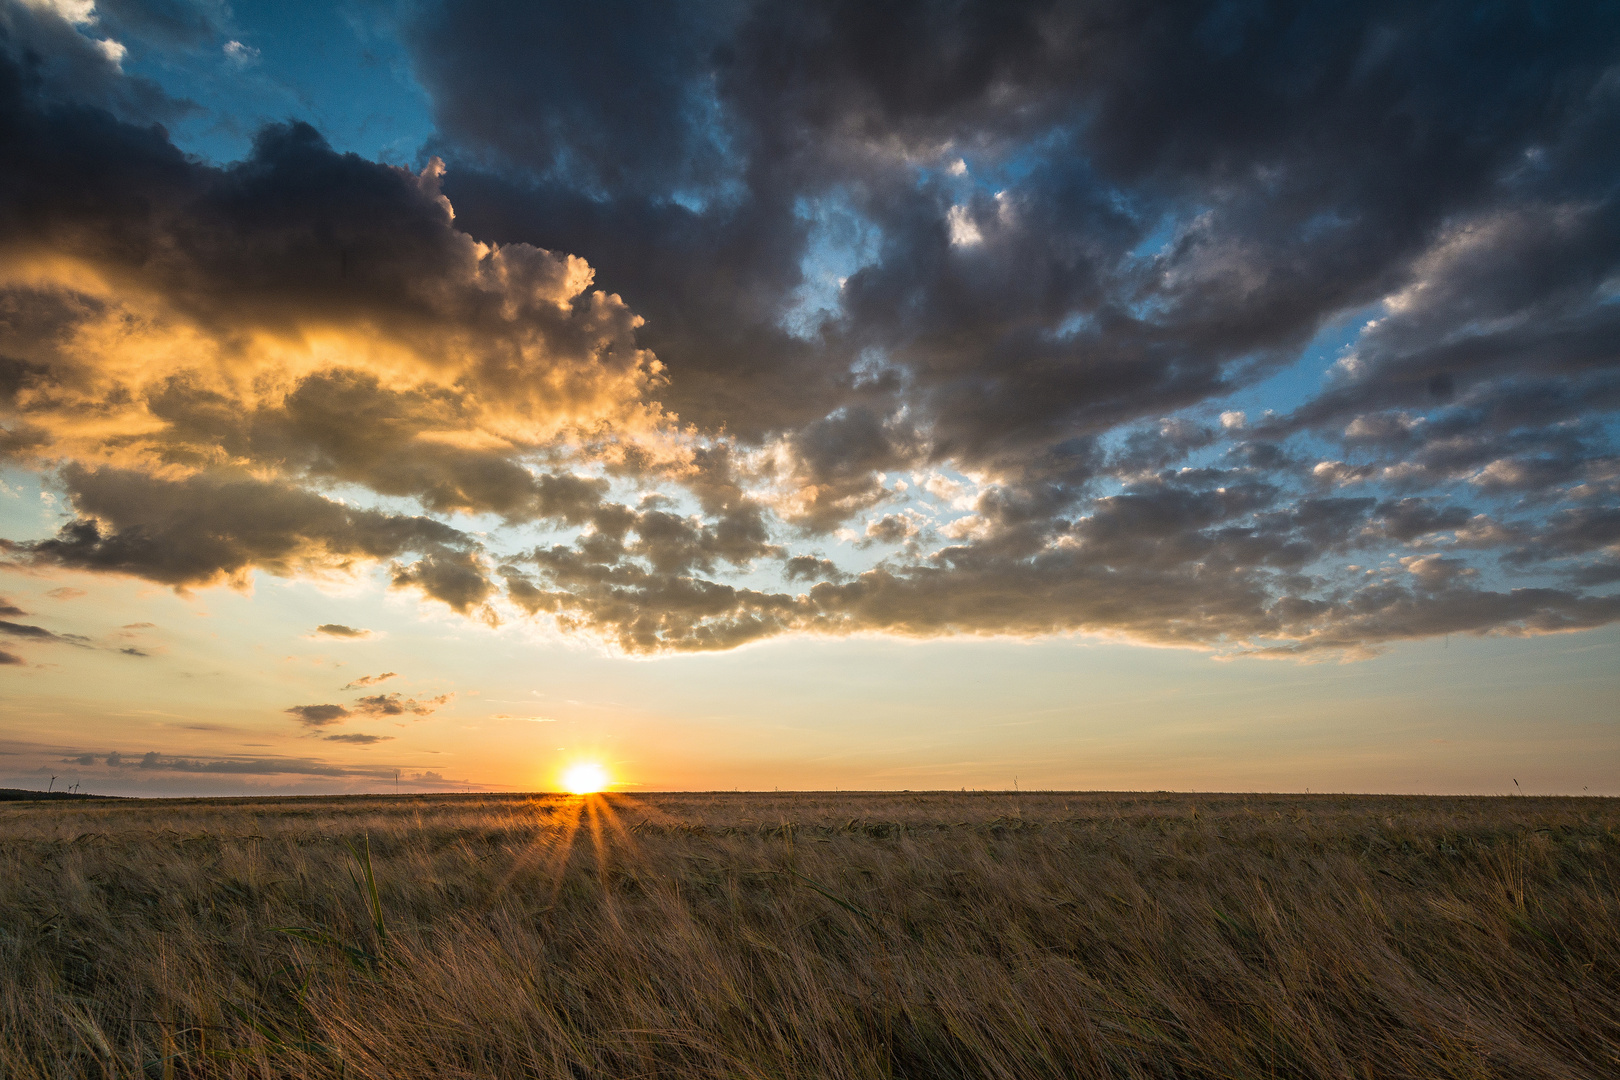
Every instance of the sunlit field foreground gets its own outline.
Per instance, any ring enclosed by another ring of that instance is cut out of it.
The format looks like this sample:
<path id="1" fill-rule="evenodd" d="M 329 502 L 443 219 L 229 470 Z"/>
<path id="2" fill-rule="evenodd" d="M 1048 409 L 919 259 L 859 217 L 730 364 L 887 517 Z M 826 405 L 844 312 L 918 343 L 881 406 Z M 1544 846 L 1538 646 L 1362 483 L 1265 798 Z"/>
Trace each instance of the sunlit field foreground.
<path id="1" fill-rule="evenodd" d="M 0 1076 L 23 1077 L 1155 1077 L 1620 1077 L 1620 803 L 1597 799 L 985 794 L 527 796 L 0 804 Z"/>

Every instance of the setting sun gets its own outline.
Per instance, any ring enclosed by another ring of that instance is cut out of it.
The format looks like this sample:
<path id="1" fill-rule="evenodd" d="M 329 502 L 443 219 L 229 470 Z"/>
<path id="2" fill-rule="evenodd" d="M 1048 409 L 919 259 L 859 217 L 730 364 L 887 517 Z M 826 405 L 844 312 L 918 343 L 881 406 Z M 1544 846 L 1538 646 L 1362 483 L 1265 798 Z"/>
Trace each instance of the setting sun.
<path id="1" fill-rule="evenodd" d="M 608 776 L 605 769 L 600 764 L 593 762 L 582 762 L 569 767 L 563 774 L 562 778 L 564 787 L 569 791 L 576 794 L 586 794 L 598 792 L 608 786 Z"/>

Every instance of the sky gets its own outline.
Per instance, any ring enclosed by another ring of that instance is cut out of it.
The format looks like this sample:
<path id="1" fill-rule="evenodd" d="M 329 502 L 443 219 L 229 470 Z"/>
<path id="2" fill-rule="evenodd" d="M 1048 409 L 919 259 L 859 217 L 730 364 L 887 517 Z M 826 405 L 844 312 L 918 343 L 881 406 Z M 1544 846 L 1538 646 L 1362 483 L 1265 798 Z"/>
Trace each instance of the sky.
<path id="1" fill-rule="evenodd" d="M 1620 793 L 1620 8 L 1608 2 L 753 2 L 506 4 L 457 0 L 0 0 L 0 785 L 136 795 L 555 789 L 570 765 L 600 762 L 617 790 L 1056 789 Z"/>

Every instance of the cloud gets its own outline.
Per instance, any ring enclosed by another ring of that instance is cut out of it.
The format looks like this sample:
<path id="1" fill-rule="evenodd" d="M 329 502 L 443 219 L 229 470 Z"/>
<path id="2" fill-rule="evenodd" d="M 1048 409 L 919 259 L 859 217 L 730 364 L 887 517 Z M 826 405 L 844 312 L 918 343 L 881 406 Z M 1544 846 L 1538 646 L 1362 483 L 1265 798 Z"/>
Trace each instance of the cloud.
<path id="1" fill-rule="evenodd" d="M 834 561 L 811 555 L 799 555 L 787 559 L 784 564 L 783 575 L 787 580 L 815 581 L 819 579 L 840 580 L 848 576 Z"/>
<path id="2" fill-rule="evenodd" d="M 69 600 L 79 598 L 87 595 L 86 590 L 65 586 L 48 590 L 45 595 L 58 600 Z"/>
<path id="3" fill-rule="evenodd" d="M 432 550 L 421 559 L 408 565 L 393 567 L 392 584 L 397 588 L 415 587 L 428 596 L 443 601 L 456 611 L 464 614 L 483 603 L 495 589 L 489 578 L 487 563 L 475 552 L 468 551 Z"/>
<path id="4" fill-rule="evenodd" d="M 0 634 L 37 642 L 67 644 L 83 647 L 87 645 L 89 639 L 77 634 L 58 634 L 37 625 L 17 623 L 0 619 Z"/>
<path id="5" fill-rule="evenodd" d="M 392 776 L 391 771 L 354 769 L 308 758 L 211 759 L 166 755 L 152 750 L 137 757 L 127 757 L 115 751 L 104 756 L 104 765 L 115 770 L 130 769 L 154 772 L 174 772 L 191 774 L 248 775 L 298 775 L 335 778 L 342 777 L 367 777 L 379 779 Z M 64 763 L 88 764 L 94 761 L 94 755 L 76 755 L 63 759 Z"/>
<path id="6" fill-rule="evenodd" d="M 135 123 L 170 121 L 197 110 L 195 103 L 170 97 L 153 81 L 124 73 L 121 63 L 128 50 L 117 38 L 125 26 L 116 19 L 105 23 L 101 16 L 135 6 L 117 0 L 99 5 L 88 0 L 28 0 L 6 3 L 0 12 L 0 49 L 30 59 L 30 74 L 35 92 L 45 99 L 89 101 Z M 99 36 L 105 30 L 114 36 Z"/>
<path id="7" fill-rule="evenodd" d="M 280 576 L 320 570 L 339 571 L 413 551 L 426 553 L 424 565 L 456 567 L 461 574 L 423 575 L 423 591 L 457 605 L 478 587 L 468 581 L 479 565 L 462 549 L 474 543 L 468 536 L 434 519 L 355 509 L 289 483 L 260 480 L 230 473 L 199 473 L 175 480 L 117 468 L 90 469 L 69 463 L 60 474 L 78 516 L 50 540 L 14 545 L 12 549 L 34 562 L 133 575 L 183 589 L 228 581 L 243 585 L 254 568 Z"/>
<path id="8" fill-rule="evenodd" d="M 221 20 L 229 15 L 228 7 L 214 0 L 96 0 L 95 10 L 99 23 L 116 38 L 132 37 L 170 47 L 191 47 L 216 39 L 223 29 Z"/>
<path id="9" fill-rule="evenodd" d="M 925 528 L 925 519 L 914 511 L 895 514 L 886 514 L 867 523 L 863 538 L 856 547 L 866 547 L 876 544 L 903 544 L 916 538 Z"/>
<path id="10" fill-rule="evenodd" d="M 4 650 L 0 650 L 0 666 L 25 665 L 26 661 L 21 657 Z"/>
<path id="11" fill-rule="evenodd" d="M 354 712 L 374 716 L 394 716 L 410 714 L 420 717 L 428 716 L 450 701 L 454 695 L 446 694 L 420 700 L 404 697 L 399 693 L 387 693 L 358 698 Z"/>
<path id="12" fill-rule="evenodd" d="M 314 632 L 315 634 L 346 639 L 357 639 L 369 637 L 372 632 L 366 629 L 359 629 L 340 624 L 331 623 L 318 626 Z"/>
<path id="13" fill-rule="evenodd" d="M 337 704 L 322 704 L 293 706 L 283 710 L 307 726 L 316 728 L 330 726 L 357 717 L 414 716 L 419 718 L 428 716 L 453 700 L 454 694 L 444 694 L 422 699 L 410 698 L 396 692 L 364 696 L 357 699 L 352 708 Z M 359 680 L 347 687 L 370 685 L 394 676 L 392 672 L 384 675 Z M 343 739 L 352 742 L 364 741 L 357 739 Z"/>
<path id="14" fill-rule="evenodd" d="M 318 727 L 339 723 L 353 714 L 345 706 L 334 704 L 291 706 L 283 711 L 294 716 L 307 726 Z"/>
<path id="15" fill-rule="evenodd" d="M 245 68 L 258 62 L 260 58 L 260 50 L 233 39 L 226 42 L 222 49 L 227 59 L 238 67 Z"/>
<path id="16" fill-rule="evenodd" d="M 373 676 L 365 676 L 355 679 L 340 689 L 348 690 L 375 685 L 388 679 L 396 677 L 397 673 L 393 672 L 386 672 Z"/>
<path id="17" fill-rule="evenodd" d="M 40 640 L 57 640 L 57 635 L 41 627 L 27 624 L 20 624 L 7 621 L 0 621 L 0 633 Z"/>
<path id="18" fill-rule="evenodd" d="M 392 740 L 394 736 L 383 736 L 354 733 L 330 735 L 322 737 L 327 741 L 342 742 L 357 745 L 371 745 L 379 742 Z"/>
<path id="19" fill-rule="evenodd" d="M 17 607 L 0 596 L 0 615 L 9 616 L 26 616 L 27 612 Z"/>
<path id="20" fill-rule="evenodd" d="M 0 298 L 9 332 L 0 367 L 0 454 L 45 477 L 75 515 L 54 538 L 6 544 L 17 562 L 136 576 L 180 589 L 385 568 L 388 583 L 490 624 L 531 617 L 631 652 L 722 649 L 784 633 L 929 635 L 1091 633 L 1238 653 L 1367 655 L 1384 643 L 1446 632 L 1543 634 L 1615 620 L 1620 283 L 1619 12 L 1579 2 L 1532 14 L 1517 8 L 1175 5 L 797 4 L 531 7 L 498 15 L 459 0 L 414 4 L 401 24 L 438 127 L 430 165 L 415 173 L 339 152 L 298 121 L 263 128 L 246 160 L 215 168 L 180 153 L 106 53 L 57 15 L 22 15 L 0 58 L 6 160 L 18 162 L 0 214 Z M 163 19 L 177 42 L 238 42 L 219 15 L 113 2 L 107 27 Z M 355 715 L 423 715 L 445 701 L 380 693 L 298 718 L 316 728 Z M 1292 366 L 1288 407 L 1267 412 L 1268 378 Z M 1309 368 L 1331 337 L 1343 345 L 1321 383 Z"/>

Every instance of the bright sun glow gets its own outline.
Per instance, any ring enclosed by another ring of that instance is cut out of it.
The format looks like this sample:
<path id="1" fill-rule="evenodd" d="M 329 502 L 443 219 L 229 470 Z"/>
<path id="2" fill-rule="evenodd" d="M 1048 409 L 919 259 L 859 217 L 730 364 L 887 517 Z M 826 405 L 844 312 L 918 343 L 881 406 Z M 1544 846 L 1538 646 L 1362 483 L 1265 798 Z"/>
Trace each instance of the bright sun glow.
<path id="1" fill-rule="evenodd" d="M 563 784 L 568 791 L 577 794 L 586 794 L 602 791 L 608 784 L 608 777 L 605 769 L 599 764 L 592 762 L 582 762 L 569 767 L 563 774 Z"/>

